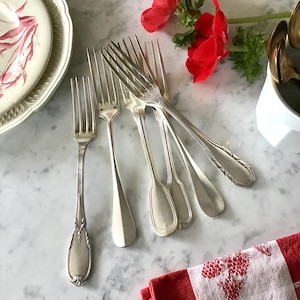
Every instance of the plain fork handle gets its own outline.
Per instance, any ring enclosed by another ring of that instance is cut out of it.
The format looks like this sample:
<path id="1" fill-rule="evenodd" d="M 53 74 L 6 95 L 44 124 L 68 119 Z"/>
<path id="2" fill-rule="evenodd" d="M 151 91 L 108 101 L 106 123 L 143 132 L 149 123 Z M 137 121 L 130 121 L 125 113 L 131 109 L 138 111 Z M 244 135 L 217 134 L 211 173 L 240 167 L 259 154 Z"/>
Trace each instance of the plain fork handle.
<path id="1" fill-rule="evenodd" d="M 86 226 L 86 220 L 84 204 L 84 193 L 83 195 L 84 187 L 84 161 L 87 144 L 89 143 L 83 142 L 79 144 L 78 152 L 77 173 L 77 193 L 76 208 L 75 227 L 73 231 L 72 237 L 68 253 L 68 272 L 70 280 L 75 286 L 81 286 L 85 284 L 88 277 L 90 273 L 91 267 L 91 248 L 90 241 Z"/>
<path id="2" fill-rule="evenodd" d="M 179 151 L 184 164 L 187 170 L 187 173 L 190 179 L 193 184 L 196 197 L 203 212 L 210 217 L 214 217 L 218 215 L 223 212 L 225 208 L 225 204 L 223 198 L 214 186 L 200 169 L 197 164 L 193 159 L 184 145 L 180 138 L 177 136 L 173 127 L 169 120 L 168 116 L 165 113 L 165 124 L 168 128 Z M 189 168 L 188 161 L 190 164 L 191 168 Z M 192 171 L 193 175 L 189 173 Z"/>
<path id="3" fill-rule="evenodd" d="M 153 229 L 156 234 L 160 236 L 167 236 L 175 232 L 178 226 L 178 219 L 172 197 L 169 190 L 166 186 L 162 184 L 157 174 L 152 156 L 150 144 L 149 143 L 143 116 L 143 108 L 136 107 L 134 113 L 133 111 L 133 116 L 137 125 L 145 155 L 146 161 L 148 166 L 149 172 L 151 179 L 151 185 L 149 193 L 149 198 L 150 216 Z"/>
<path id="4" fill-rule="evenodd" d="M 189 121 L 167 101 L 160 97 L 158 101 L 152 105 L 156 108 L 165 109 L 170 115 L 182 125 L 185 129 L 197 142 L 201 144 L 206 153 L 208 157 L 219 170 L 230 180 L 237 185 L 244 186 L 248 186 L 255 182 L 255 176 L 254 172 L 251 167 L 228 149 L 224 146 L 218 144 L 211 140 Z"/>
<path id="5" fill-rule="evenodd" d="M 113 240 L 116 246 L 121 247 L 126 247 L 133 243 L 136 238 L 136 228 L 134 220 L 122 186 L 119 173 L 116 159 L 115 155 L 113 138 L 112 129 L 112 121 L 107 121 L 107 130 L 109 142 L 109 146 L 111 158 L 112 169 L 113 187 L 113 205 L 112 228 L 112 234 Z"/>
<path id="6" fill-rule="evenodd" d="M 182 181 L 179 179 L 175 165 L 171 146 L 168 127 L 167 126 L 164 117 L 160 115 L 160 113 L 154 110 L 155 115 L 158 122 L 162 138 L 162 142 L 166 160 L 167 174 L 167 186 L 171 193 L 175 206 L 177 214 L 178 220 L 178 228 L 182 229 L 190 225 L 192 221 L 192 211 L 186 191 L 185 187 Z"/>

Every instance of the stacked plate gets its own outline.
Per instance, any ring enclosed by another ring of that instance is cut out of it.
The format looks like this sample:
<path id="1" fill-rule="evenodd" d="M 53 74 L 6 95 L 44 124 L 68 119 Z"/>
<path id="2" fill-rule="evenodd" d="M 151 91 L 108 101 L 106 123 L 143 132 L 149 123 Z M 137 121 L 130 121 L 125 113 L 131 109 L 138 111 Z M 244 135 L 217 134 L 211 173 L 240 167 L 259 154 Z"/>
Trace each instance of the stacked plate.
<path id="1" fill-rule="evenodd" d="M 5 0 L 0 2 L 0 122 L 0 134 L 16 126 L 47 102 L 61 82 L 66 72 L 69 65 L 72 50 L 73 32 L 72 22 L 69 13 L 68 6 L 65 0 Z"/>

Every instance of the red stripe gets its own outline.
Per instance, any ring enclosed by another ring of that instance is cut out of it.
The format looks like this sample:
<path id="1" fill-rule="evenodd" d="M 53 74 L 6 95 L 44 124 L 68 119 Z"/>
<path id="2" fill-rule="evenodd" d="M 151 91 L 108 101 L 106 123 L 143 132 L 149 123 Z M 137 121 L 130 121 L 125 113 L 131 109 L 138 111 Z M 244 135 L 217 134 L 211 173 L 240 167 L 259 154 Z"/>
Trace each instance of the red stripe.
<path id="1" fill-rule="evenodd" d="M 279 246 L 287 264 L 293 283 L 299 282 L 300 280 L 300 233 L 299 233 L 292 235 L 276 240 Z M 297 298 L 300 299 L 300 289 L 296 288 L 295 290 L 297 295 Z"/>
<path id="2" fill-rule="evenodd" d="M 179 270 L 179 271 L 168 273 L 164 275 L 157 278 L 152 279 L 149 283 L 149 289 L 141 290 L 141 295 L 143 300 L 149 299 L 154 300 L 196 300 L 190 281 L 189 276 L 187 270 Z"/>

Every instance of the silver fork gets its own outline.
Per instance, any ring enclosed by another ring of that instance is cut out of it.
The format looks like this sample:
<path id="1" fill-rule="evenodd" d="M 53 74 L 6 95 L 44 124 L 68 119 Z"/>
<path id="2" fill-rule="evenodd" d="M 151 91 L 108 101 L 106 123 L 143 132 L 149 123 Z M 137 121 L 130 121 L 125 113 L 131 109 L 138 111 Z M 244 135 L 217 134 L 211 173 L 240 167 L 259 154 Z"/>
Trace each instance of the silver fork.
<path id="1" fill-rule="evenodd" d="M 132 60 L 116 43 L 110 42 L 106 47 L 101 49 L 102 55 L 114 72 L 128 89 L 139 99 L 147 105 L 154 108 L 162 113 L 166 112 L 172 116 L 202 147 L 213 164 L 229 179 L 235 184 L 243 186 L 248 186 L 255 182 L 255 175 L 253 169 L 246 163 L 224 146 L 218 144 L 210 139 L 189 121 L 167 101 L 162 97 L 159 89 L 155 81 L 149 76 L 136 64 Z M 138 42 L 138 47 L 141 52 L 141 47 Z M 145 60 L 144 56 L 142 55 L 143 59 Z"/>
<path id="2" fill-rule="evenodd" d="M 126 247 L 133 243 L 136 237 L 136 226 L 124 191 L 122 186 L 115 154 L 112 126 L 112 122 L 114 118 L 120 111 L 120 106 L 116 86 L 116 79 L 111 70 L 105 67 L 102 55 L 98 56 L 94 48 L 91 50 L 87 49 L 87 55 L 89 67 L 97 99 L 98 115 L 106 121 L 112 169 L 113 181 L 113 206 L 112 229 L 112 235 L 114 243 L 119 247 Z"/>
<path id="3" fill-rule="evenodd" d="M 178 228 L 181 229 L 190 225 L 192 218 L 192 211 L 186 190 L 184 185 L 177 174 L 170 141 L 168 129 L 164 120 L 164 116 L 155 110 L 153 110 L 159 125 L 165 157 L 166 163 L 167 176 L 166 185 L 170 191 L 175 205 L 178 218 Z M 136 59 L 143 70 L 149 68 L 149 75 L 159 84 L 160 82 L 162 86 L 160 90 L 165 99 L 169 101 L 168 95 L 169 95 L 161 53 L 158 42 L 158 40 L 154 47 L 153 41 L 145 44 L 143 53 L 147 63 L 147 67 L 145 67 L 142 59 Z M 129 40 L 131 48 L 135 49 L 134 45 L 130 37 Z M 134 49 L 132 53 L 138 53 Z M 136 35 L 134 39 L 137 39 Z M 123 44 L 126 44 L 125 40 Z"/>
<path id="4" fill-rule="evenodd" d="M 205 214 L 211 217 L 215 217 L 224 211 L 225 205 L 223 198 L 201 170 L 191 156 L 181 140 L 177 135 L 166 113 L 163 117 L 158 120 L 163 124 L 161 125 L 168 128 L 178 149 L 189 178 L 193 184 L 197 199 L 202 210 Z M 170 101 L 170 93 L 161 51 L 158 40 L 155 44 L 151 41 L 150 54 L 152 63 L 150 67 L 153 72 L 149 74 L 157 83 L 162 95 L 166 101 Z M 170 141 L 167 135 L 166 140 L 169 145 L 169 151 L 171 151 Z M 146 56 L 147 60 L 151 59 Z M 190 171 L 193 173 L 191 176 Z"/>
<path id="5" fill-rule="evenodd" d="M 150 216 L 152 227 L 155 233 L 160 236 L 167 236 L 175 232 L 178 226 L 178 219 L 172 197 L 167 187 L 163 184 L 158 176 L 153 159 L 150 145 L 144 120 L 145 115 L 144 112 L 144 104 L 135 99 L 122 85 L 123 99 L 126 107 L 131 113 L 137 125 L 145 156 L 151 181 L 149 192 L 149 204 Z"/>
<path id="6" fill-rule="evenodd" d="M 84 77 L 80 78 L 75 77 L 70 80 L 73 109 L 73 125 L 74 137 L 78 144 L 77 179 L 77 193 L 76 208 L 75 227 L 73 231 L 72 237 L 68 253 L 68 272 L 71 282 L 76 286 L 81 286 L 85 284 L 91 269 L 91 248 L 90 241 L 86 226 L 86 218 L 84 204 L 84 161 L 86 149 L 91 140 L 95 138 L 95 117 L 94 100 L 92 96 L 89 78 Z"/>

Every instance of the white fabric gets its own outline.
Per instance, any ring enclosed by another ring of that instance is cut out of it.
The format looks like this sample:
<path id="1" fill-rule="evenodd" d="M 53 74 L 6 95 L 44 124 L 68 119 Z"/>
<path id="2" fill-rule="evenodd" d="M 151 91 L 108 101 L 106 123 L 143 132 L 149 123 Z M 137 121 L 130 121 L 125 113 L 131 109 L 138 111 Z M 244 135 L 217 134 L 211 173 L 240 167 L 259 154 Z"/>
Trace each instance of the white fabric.
<path id="1" fill-rule="evenodd" d="M 269 243 L 231 254 L 201 265 L 187 269 L 196 299 L 199 300 L 237 300 L 241 299 L 250 300 L 292 300 L 297 299 L 294 286 L 287 266 L 284 258 L 276 241 L 271 241 Z"/>

